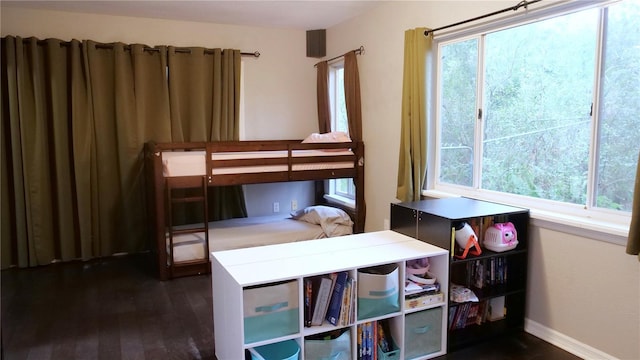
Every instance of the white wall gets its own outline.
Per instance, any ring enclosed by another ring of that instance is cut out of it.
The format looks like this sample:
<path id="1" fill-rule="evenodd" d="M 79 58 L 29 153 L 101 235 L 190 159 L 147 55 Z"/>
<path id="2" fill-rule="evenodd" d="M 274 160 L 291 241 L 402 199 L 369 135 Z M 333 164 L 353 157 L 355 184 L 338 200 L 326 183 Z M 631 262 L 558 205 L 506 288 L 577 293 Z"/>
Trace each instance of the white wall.
<path id="1" fill-rule="evenodd" d="M 317 120 L 314 65 L 318 59 L 306 58 L 306 33 L 302 31 L 162 20 L 35 10 L 14 8 L 3 6 L 1 16 L 1 36 L 12 35 L 24 37 L 34 36 L 41 39 L 53 37 L 65 40 L 76 39 L 83 40 L 88 39 L 100 42 L 142 43 L 148 45 L 198 46 L 212 48 L 234 48 L 249 52 L 260 51 L 260 58 L 244 57 L 244 97 L 245 101 L 244 116 L 251 124 L 245 128 L 246 139 L 272 139 L 303 138 L 318 129 Z"/>
<path id="2" fill-rule="evenodd" d="M 528 330 L 585 358 L 599 359 L 612 357 L 622 359 L 640 359 L 640 264 L 636 257 L 627 255 L 621 246 L 532 226 L 527 309 Z M 386 3 L 364 15 L 327 30 L 328 55 L 336 55 L 361 46 L 365 46 L 365 54 L 358 58 L 363 106 L 363 135 L 366 148 L 366 175 L 367 231 L 383 229 L 384 220 L 389 218 L 389 203 L 396 202 L 395 193 L 397 175 L 401 106 L 404 31 L 423 26 L 434 28 L 511 6 L 512 2 L 498 1 L 399 1 Z"/>
<path id="3" fill-rule="evenodd" d="M 301 138 L 317 129 L 315 97 L 315 59 L 305 58 L 305 31 L 280 30 L 107 16 L 91 16 L 54 12 L 2 8 L 2 35 L 88 39 L 104 42 L 121 41 L 126 43 L 165 44 L 182 46 L 231 47 L 247 51 L 259 50 L 263 55 L 258 59 L 245 59 L 245 116 L 247 123 L 247 138 L 262 139 Z M 625 255 L 623 247 L 533 226 L 531 238 L 530 268 L 527 315 L 539 335 L 588 358 L 616 357 L 622 359 L 640 359 L 640 264 L 635 257 Z M 364 15 L 327 30 L 327 54 L 330 58 L 363 45 L 366 53 L 358 57 L 362 90 L 363 134 L 366 147 L 366 171 L 367 231 L 382 230 L 384 221 L 389 218 L 389 203 L 395 202 L 396 172 L 398 161 L 404 30 L 422 26 L 437 27 L 513 5 L 505 1 L 395 1 L 386 3 Z"/>

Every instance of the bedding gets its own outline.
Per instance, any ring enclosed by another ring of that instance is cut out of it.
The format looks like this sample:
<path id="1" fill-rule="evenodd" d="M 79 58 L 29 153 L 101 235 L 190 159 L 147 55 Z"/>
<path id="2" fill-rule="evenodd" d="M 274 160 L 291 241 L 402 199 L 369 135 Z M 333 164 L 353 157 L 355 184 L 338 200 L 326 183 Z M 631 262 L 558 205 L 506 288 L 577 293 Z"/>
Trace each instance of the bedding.
<path id="1" fill-rule="evenodd" d="M 339 209 L 323 206 L 313 206 L 300 211 L 301 216 L 282 217 L 281 215 L 243 218 L 237 218 L 219 221 L 209 222 L 209 251 L 219 251 L 315 239 L 352 234 L 352 221 L 345 212 Z M 174 262 L 181 262 L 205 257 L 204 232 L 173 235 L 174 247 Z M 180 229 L 188 228 L 189 224 L 175 228 Z M 167 248 L 169 244 L 169 238 L 167 233 Z"/>
<path id="2" fill-rule="evenodd" d="M 298 220 L 319 225 L 328 236 L 339 236 L 352 234 L 352 230 L 353 222 L 349 216 L 343 210 L 327 206 L 317 205 L 319 206 L 312 206 L 291 213 L 292 218 Z"/>
<path id="3" fill-rule="evenodd" d="M 302 143 L 323 143 L 344 142 L 350 142 L 352 141 L 348 134 L 344 132 L 340 132 L 336 131 L 337 132 L 319 133 L 313 133 L 303 140 Z"/>

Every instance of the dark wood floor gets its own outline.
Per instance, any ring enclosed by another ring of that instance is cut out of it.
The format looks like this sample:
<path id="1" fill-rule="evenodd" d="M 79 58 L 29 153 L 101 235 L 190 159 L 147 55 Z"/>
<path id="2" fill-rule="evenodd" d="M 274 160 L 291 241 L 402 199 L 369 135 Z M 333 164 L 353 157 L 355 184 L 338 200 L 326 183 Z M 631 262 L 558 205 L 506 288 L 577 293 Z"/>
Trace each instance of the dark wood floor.
<path id="1" fill-rule="evenodd" d="M 147 255 L 132 255 L 84 262 L 58 264 L 32 269 L 2 271 L 1 285 L 2 315 L 2 359 L 13 360 L 31 359 L 38 360 L 61 359 L 215 359 L 212 320 L 212 302 L 210 276 L 196 276 L 161 282 L 155 278 Z M 531 360 L 538 359 L 574 360 L 578 358 L 528 334 L 522 334 L 516 337 L 498 342 L 485 344 L 448 355 L 441 359 L 480 359 L 484 360 L 523 359 Z"/>

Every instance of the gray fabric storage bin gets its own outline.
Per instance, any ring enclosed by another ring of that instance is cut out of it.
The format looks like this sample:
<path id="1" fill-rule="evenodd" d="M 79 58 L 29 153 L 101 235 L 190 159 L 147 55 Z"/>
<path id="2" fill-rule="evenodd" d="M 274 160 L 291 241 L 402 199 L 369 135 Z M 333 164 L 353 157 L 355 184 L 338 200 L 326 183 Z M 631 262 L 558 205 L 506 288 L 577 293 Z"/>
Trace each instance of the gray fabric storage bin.
<path id="1" fill-rule="evenodd" d="M 411 359 L 440 351 L 442 343 L 442 308 L 439 307 L 431 309 L 417 312 L 405 315 L 405 337 L 404 341 L 405 359 Z"/>

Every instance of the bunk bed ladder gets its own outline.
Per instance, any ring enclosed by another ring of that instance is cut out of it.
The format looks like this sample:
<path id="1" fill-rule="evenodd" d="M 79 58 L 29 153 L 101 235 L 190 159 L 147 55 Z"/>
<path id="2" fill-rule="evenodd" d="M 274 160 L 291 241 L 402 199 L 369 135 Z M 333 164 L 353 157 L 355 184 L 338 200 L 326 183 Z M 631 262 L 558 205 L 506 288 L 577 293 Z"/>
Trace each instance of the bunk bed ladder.
<path id="1" fill-rule="evenodd" d="M 209 258 L 208 208 L 207 203 L 207 178 L 204 176 L 172 177 L 166 178 L 167 200 L 167 228 L 169 244 L 167 253 L 169 276 L 171 278 L 178 277 L 195 273 L 206 273 L 210 272 Z M 204 233 L 204 254 L 202 259 L 196 259 L 177 262 L 174 259 L 174 236 L 181 234 L 194 234 L 196 233 Z M 173 205 L 180 203 L 198 203 L 202 204 L 203 211 L 202 216 L 202 223 L 193 224 L 193 226 L 178 228 L 173 223 Z M 182 190 L 182 194 L 174 190 Z M 197 192 L 192 191 L 200 189 Z"/>

